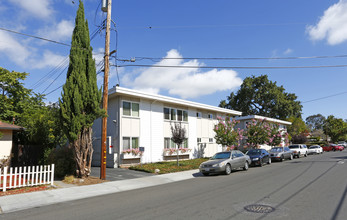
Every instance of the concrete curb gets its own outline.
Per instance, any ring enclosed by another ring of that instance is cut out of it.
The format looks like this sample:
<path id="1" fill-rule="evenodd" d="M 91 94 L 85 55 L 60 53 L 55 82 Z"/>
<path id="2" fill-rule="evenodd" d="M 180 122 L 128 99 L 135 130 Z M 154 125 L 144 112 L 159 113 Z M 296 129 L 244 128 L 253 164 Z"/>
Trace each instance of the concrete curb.
<path id="1" fill-rule="evenodd" d="M 115 181 L 92 185 L 65 188 L 43 191 L 28 193 L 12 195 L 0 197 L 0 213 L 7 213 L 32 208 L 64 202 L 87 198 L 113 193 L 116 193 L 130 190 L 148 187 L 170 183 L 194 178 L 200 176 L 199 170 L 191 170 L 175 173 L 166 174 L 155 176 L 143 177 L 134 179 Z"/>

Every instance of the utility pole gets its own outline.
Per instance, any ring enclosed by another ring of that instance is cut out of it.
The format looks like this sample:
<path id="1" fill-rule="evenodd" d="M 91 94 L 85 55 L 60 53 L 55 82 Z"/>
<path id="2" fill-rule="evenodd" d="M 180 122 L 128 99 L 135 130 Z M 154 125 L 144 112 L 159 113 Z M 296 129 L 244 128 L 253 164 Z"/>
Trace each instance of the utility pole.
<path id="1" fill-rule="evenodd" d="M 109 58 L 110 54 L 109 50 L 110 42 L 110 34 L 111 12 L 111 6 L 112 0 L 108 0 L 107 3 L 107 13 L 106 28 L 105 45 L 104 66 L 104 75 L 103 96 L 103 108 L 105 111 L 105 115 L 107 115 L 108 101 L 108 86 L 109 64 Z M 100 171 L 100 179 L 105 180 L 106 178 L 106 148 L 107 126 L 107 116 L 106 116 L 102 118 L 102 127 L 101 150 Z"/>

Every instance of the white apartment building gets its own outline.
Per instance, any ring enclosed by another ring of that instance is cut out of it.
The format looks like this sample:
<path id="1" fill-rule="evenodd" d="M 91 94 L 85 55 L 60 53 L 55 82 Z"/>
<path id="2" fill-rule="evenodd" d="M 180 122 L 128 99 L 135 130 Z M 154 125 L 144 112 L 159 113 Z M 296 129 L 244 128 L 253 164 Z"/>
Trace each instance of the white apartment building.
<path id="1" fill-rule="evenodd" d="M 171 160 L 175 159 L 178 155 L 171 150 L 175 147 L 171 139 L 171 127 L 176 123 L 180 123 L 186 130 L 186 139 L 179 154 L 181 158 L 189 158 L 208 157 L 219 151 L 222 151 L 222 146 L 215 143 L 213 127 L 217 122 L 217 117 L 232 117 L 241 115 L 241 112 L 184 100 L 160 95 L 156 95 L 120 87 L 114 87 L 109 90 L 108 105 L 107 138 L 107 167 L 117 167 L 124 165 L 135 163 L 147 163 Z M 93 166 L 100 166 L 101 132 L 101 119 L 94 121 L 93 130 Z"/>

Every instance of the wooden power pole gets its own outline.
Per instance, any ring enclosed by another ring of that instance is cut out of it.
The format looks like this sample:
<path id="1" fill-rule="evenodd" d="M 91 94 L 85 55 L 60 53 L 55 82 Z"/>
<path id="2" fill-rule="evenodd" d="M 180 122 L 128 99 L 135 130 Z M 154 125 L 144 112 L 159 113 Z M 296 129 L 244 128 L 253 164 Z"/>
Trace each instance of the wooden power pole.
<path id="1" fill-rule="evenodd" d="M 106 180 L 106 149 L 107 127 L 107 119 L 108 97 L 108 87 L 109 65 L 109 57 L 110 53 L 109 49 L 110 43 L 110 34 L 111 12 L 111 6 L 112 0 L 108 0 L 107 3 L 107 13 L 106 28 L 105 45 L 104 66 L 104 75 L 103 96 L 103 108 L 105 111 L 105 115 L 107 115 L 102 118 L 102 127 L 101 150 L 100 171 L 100 179 Z"/>

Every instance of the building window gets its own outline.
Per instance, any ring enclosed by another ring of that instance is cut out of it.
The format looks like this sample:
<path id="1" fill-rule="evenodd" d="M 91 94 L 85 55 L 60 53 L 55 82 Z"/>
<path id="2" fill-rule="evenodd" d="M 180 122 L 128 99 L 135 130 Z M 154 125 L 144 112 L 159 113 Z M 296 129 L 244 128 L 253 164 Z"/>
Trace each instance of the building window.
<path id="1" fill-rule="evenodd" d="M 201 138 L 197 138 L 197 143 L 201 143 Z"/>
<path id="2" fill-rule="evenodd" d="M 172 138 L 166 137 L 168 138 L 164 138 L 164 148 L 166 149 L 173 148 L 177 148 L 177 145 L 173 142 Z M 185 139 L 181 145 L 180 147 L 187 148 L 188 148 L 188 139 Z"/>
<path id="3" fill-rule="evenodd" d="M 176 109 L 171 109 L 171 120 L 176 120 Z"/>
<path id="4" fill-rule="evenodd" d="M 170 109 L 168 108 L 164 108 L 164 119 L 169 120 L 170 120 Z"/>
<path id="5" fill-rule="evenodd" d="M 183 121 L 188 121 L 188 112 L 187 111 L 183 111 Z"/>
<path id="6" fill-rule="evenodd" d="M 209 138 L 209 143 L 213 143 L 213 138 Z"/>
<path id="7" fill-rule="evenodd" d="M 188 112 L 185 110 L 176 109 L 172 108 L 166 108 L 166 106 L 163 110 L 164 115 L 164 119 L 166 120 L 181 121 L 188 121 Z"/>
<path id="8" fill-rule="evenodd" d="M 124 101 L 123 102 L 123 115 L 128 116 L 139 117 L 139 103 L 135 103 Z"/>
<path id="9" fill-rule="evenodd" d="M 197 112 L 196 115 L 197 118 L 201 118 L 202 117 L 202 113 L 201 112 Z"/>
<path id="10" fill-rule="evenodd" d="M 208 114 L 208 117 L 209 119 L 213 119 L 213 114 Z"/>
<path id="11" fill-rule="evenodd" d="M 123 150 L 134 149 L 139 147 L 139 138 L 137 137 L 123 137 Z"/>

